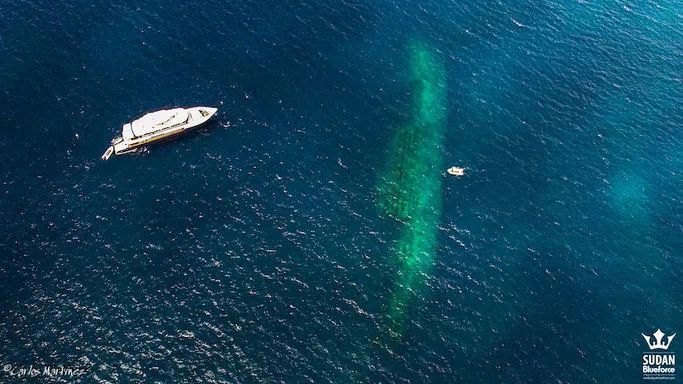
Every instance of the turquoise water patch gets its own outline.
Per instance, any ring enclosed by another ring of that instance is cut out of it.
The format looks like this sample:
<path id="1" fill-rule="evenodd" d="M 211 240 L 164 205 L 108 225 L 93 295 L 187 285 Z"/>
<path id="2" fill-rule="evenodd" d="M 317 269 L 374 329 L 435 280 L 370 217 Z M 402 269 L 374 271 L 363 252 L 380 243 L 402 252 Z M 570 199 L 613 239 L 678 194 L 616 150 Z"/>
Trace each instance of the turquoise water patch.
<path id="1" fill-rule="evenodd" d="M 624 172 L 619 175 L 610 181 L 610 189 L 612 206 L 615 211 L 625 219 L 632 221 L 636 224 L 647 219 L 650 202 L 648 195 L 648 186 L 644 178 L 634 173 L 629 174 Z"/>

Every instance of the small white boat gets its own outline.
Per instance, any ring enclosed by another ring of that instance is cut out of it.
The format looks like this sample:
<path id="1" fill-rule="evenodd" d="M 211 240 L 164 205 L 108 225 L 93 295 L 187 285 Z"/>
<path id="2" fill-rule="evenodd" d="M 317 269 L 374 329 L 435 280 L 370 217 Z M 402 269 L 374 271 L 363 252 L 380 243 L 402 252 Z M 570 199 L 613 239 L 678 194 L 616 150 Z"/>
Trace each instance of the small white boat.
<path id="1" fill-rule="evenodd" d="M 463 176 L 464 174 L 465 169 L 464 168 L 456 167 L 452 167 L 447 170 L 447 171 L 450 175 L 457 176 Z"/>
<path id="2" fill-rule="evenodd" d="M 112 140 L 111 145 L 102 156 L 102 160 L 107 160 L 113 154 L 118 155 L 135 152 L 148 145 L 157 142 L 173 137 L 198 126 L 206 122 L 217 112 L 217 108 L 207 107 L 194 107 L 192 108 L 178 108 L 158 111 L 149 113 L 132 122 L 123 125 L 122 130 L 122 136 L 116 138 Z"/>
<path id="3" fill-rule="evenodd" d="M 110 158 L 114 151 L 114 147 L 112 146 L 110 146 L 105 152 L 102 156 L 102 160 L 107 160 Z"/>

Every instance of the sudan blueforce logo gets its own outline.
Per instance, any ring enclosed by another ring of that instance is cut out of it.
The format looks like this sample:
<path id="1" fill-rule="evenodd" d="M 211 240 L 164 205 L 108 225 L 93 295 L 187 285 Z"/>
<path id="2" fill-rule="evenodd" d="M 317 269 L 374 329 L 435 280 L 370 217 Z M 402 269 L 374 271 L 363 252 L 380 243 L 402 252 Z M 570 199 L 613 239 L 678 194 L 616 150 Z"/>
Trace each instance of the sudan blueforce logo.
<path id="1" fill-rule="evenodd" d="M 659 329 L 651 335 L 641 334 L 647 343 L 650 352 L 643 352 L 643 378 L 651 380 L 671 380 L 675 379 L 675 353 L 668 351 L 676 334 L 668 336 Z"/>

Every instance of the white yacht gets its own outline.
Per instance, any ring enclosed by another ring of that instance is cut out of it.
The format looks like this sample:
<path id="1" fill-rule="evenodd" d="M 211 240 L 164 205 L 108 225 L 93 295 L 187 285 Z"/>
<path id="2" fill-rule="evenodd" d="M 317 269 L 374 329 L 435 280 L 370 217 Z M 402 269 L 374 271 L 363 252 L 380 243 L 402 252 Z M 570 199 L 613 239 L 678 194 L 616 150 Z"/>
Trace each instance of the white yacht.
<path id="1" fill-rule="evenodd" d="M 191 108 L 178 108 L 158 111 L 149 113 L 130 123 L 123 125 L 122 130 L 122 136 L 116 138 L 112 140 L 111 145 L 102 156 L 102 160 L 107 160 L 113 154 L 119 155 L 138 151 L 143 147 L 152 143 L 173 137 L 206 122 L 217 112 L 217 108 L 207 107 L 195 107 Z"/>

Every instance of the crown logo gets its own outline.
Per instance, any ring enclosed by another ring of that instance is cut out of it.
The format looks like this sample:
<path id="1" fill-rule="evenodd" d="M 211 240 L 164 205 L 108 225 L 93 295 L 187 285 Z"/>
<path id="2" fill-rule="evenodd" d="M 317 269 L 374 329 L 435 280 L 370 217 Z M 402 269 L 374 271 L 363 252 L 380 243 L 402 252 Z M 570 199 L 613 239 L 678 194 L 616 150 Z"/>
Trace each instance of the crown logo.
<path id="1" fill-rule="evenodd" d="M 651 336 L 640 333 L 644 338 L 649 346 L 650 350 L 660 349 L 664 350 L 668 350 L 671 343 L 676 335 L 676 333 L 667 337 L 667 341 L 663 344 L 663 339 L 666 335 L 659 329 Z M 654 340 L 651 338 L 654 337 Z"/>

